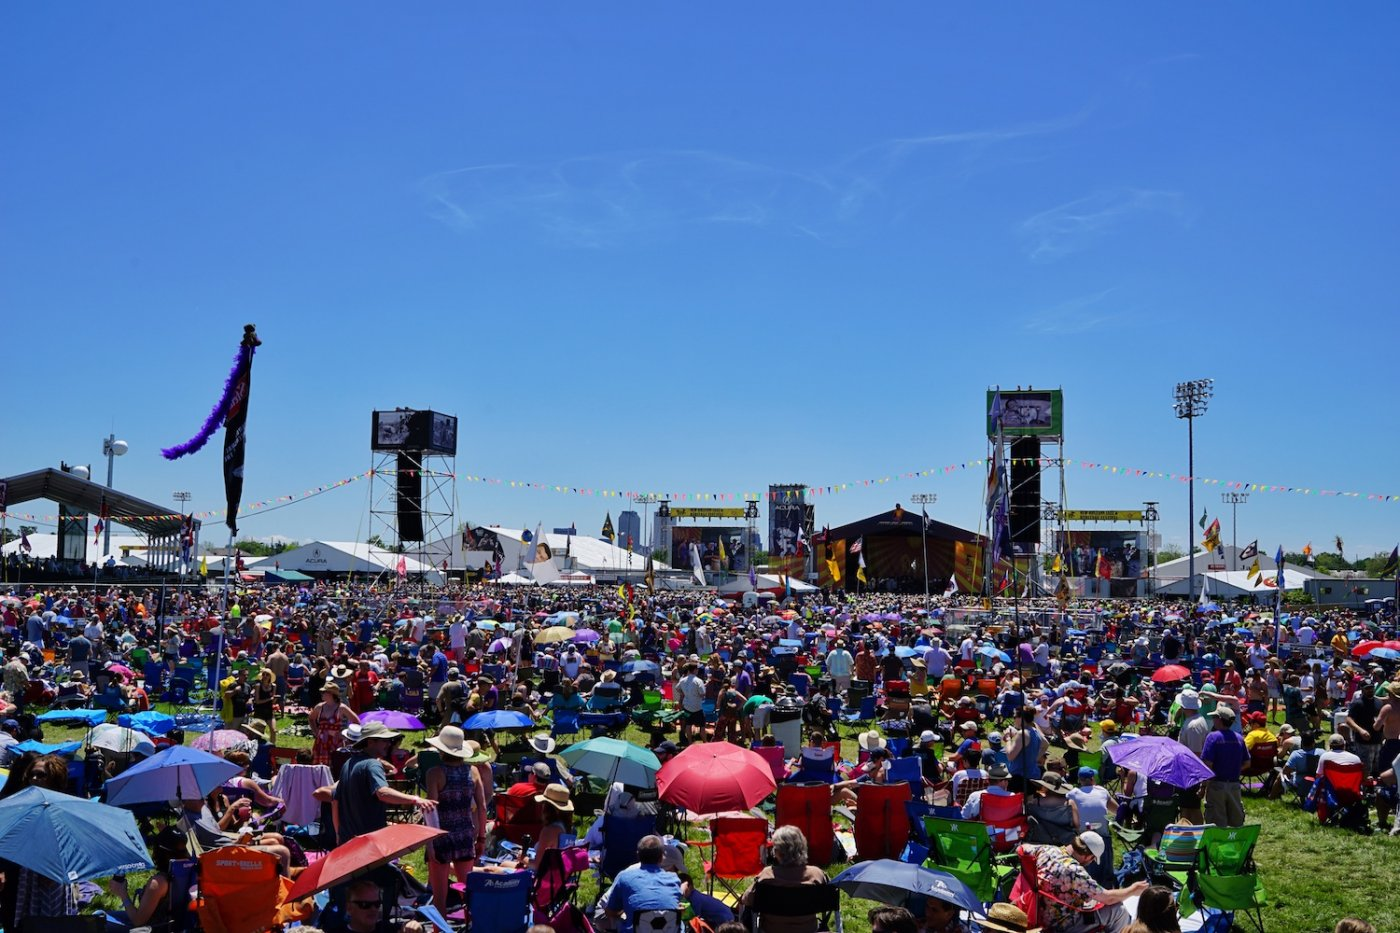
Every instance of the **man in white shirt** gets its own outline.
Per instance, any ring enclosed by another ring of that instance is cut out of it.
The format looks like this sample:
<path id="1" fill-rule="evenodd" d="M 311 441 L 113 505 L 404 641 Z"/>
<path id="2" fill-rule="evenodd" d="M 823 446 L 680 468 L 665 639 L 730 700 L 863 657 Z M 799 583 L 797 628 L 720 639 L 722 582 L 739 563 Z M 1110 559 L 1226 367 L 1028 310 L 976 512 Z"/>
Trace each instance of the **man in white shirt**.
<path id="1" fill-rule="evenodd" d="M 698 665 L 692 662 L 687 662 L 682 679 L 676 685 L 676 696 L 682 711 L 680 730 L 680 739 L 683 745 L 690 741 L 694 729 L 698 727 L 703 738 L 705 721 L 703 707 L 705 696 L 705 684 L 696 674 Z"/>
<path id="2" fill-rule="evenodd" d="M 1332 733 L 1327 740 L 1327 750 L 1319 756 L 1316 774 L 1320 777 L 1323 773 L 1323 767 L 1328 761 L 1338 765 L 1358 765 L 1362 763 L 1360 757 L 1353 753 L 1346 750 L 1346 738 L 1338 733 Z"/>
<path id="3" fill-rule="evenodd" d="M 465 621 L 459 616 L 454 618 L 448 629 L 449 643 L 451 650 L 452 660 L 460 664 L 465 657 L 467 633 Z"/>
<path id="4" fill-rule="evenodd" d="M 1178 702 L 1186 717 L 1179 732 L 1178 741 L 1198 756 L 1202 753 L 1205 740 L 1213 728 L 1210 723 L 1201 713 L 1199 695 L 1192 691 L 1184 691 L 1179 695 Z"/>
<path id="5" fill-rule="evenodd" d="M 571 645 L 563 655 L 560 660 L 561 668 L 565 676 L 572 680 L 577 679 L 582 660 L 577 648 Z"/>
<path id="6" fill-rule="evenodd" d="M 427 619 L 423 617 L 416 617 L 411 623 L 410 640 L 416 644 L 422 644 L 426 635 Z"/>
<path id="7" fill-rule="evenodd" d="M 935 639 L 931 647 L 925 651 L 923 658 L 926 666 L 927 676 L 930 682 L 937 684 L 944 676 L 952 659 L 950 654 L 943 646 L 940 640 Z"/>
<path id="8" fill-rule="evenodd" d="M 975 641 L 970 634 L 963 641 L 960 646 L 960 660 L 965 666 L 974 662 L 976 645 Z"/>
<path id="9" fill-rule="evenodd" d="M 834 648 L 826 655 L 826 666 L 838 693 L 843 693 L 849 688 L 853 667 L 853 657 L 844 645 L 844 641 L 837 641 Z"/>
<path id="10" fill-rule="evenodd" d="M 1248 660 L 1252 669 L 1264 670 L 1271 655 L 1269 647 L 1261 643 L 1257 642 L 1250 647 L 1248 654 Z"/>
<path id="11" fill-rule="evenodd" d="M 1008 786 L 1010 777 L 1009 770 L 1003 765 L 997 763 L 990 766 L 987 770 L 987 779 L 991 782 L 985 789 L 973 791 L 962 808 L 962 819 L 967 820 L 976 820 L 980 818 L 980 809 L 981 801 L 984 795 L 999 796 L 1011 796 Z"/>

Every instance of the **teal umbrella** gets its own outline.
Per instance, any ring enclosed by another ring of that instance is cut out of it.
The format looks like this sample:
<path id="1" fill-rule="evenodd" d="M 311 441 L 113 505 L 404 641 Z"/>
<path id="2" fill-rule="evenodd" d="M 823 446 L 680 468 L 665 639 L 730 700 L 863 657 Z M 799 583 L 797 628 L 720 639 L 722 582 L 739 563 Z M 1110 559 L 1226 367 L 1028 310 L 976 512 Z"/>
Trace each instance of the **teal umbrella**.
<path id="1" fill-rule="evenodd" d="M 561 756 L 571 769 L 603 779 L 609 783 L 620 782 L 628 786 L 649 789 L 656 786 L 656 773 L 661 767 L 658 757 L 649 750 L 618 739 L 603 737 L 597 737 L 578 742 L 563 751 Z"/>

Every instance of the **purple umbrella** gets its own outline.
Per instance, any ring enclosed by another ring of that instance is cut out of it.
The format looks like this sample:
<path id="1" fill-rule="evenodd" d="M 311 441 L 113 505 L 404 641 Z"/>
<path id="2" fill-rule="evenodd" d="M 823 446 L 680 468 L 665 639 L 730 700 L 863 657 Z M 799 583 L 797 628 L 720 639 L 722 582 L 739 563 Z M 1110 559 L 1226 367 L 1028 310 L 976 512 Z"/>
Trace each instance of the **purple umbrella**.
<path id="1" fill-rule="evenodd" d="M 575 632 L 572 641 L 582 643 L 592 643 L 598 641 L 601 637 L 598 632 L 588 629 L 583 629 Z"/>
<path id="2" fill-rule="evenodd" d="M 394 730 L 424 730 L 425 726 L 418 718 L 401 711 L 391 710 L 372 710 L 360 715 L 361 723 L 378 722 Z"/>
<path id="3" fill-rule="evenodd" d="M 1115 766 L 1136 772 L 1151 780 L 1155 780 L 1179 788 L 1189 788 L 1213 778 L 1213 771 L 1197 756 L 1182 744 L 1168 737 L 1149 736 L 1115 744 L 1106 753 Z"/>
<path id="4" fill-rule="evenodd" d="M 512 643 L 510 639 L 501 638 L 494 641 L 488 646 L 488 653 L 499 653 L 509 651 L 512 647 Z"/>
<path id="5" fill-rule="evenodd" d="M 231 749 L 245 750 L 251 754 L 257 751 L 257 741 L 244 733 L 239 731 L 228 729 L 218 729 L 213 731 L 200 735 L 191 743 L 191 747 L 210 753 L 218 753 Z"/>
<path id="6" fill-rule="evenodd" d="M 898 613 L 893 612 L 889 612 L 884 614 L 881 618 L 883 621 L 896 622 L 901 620 L 902 616 Z"/>

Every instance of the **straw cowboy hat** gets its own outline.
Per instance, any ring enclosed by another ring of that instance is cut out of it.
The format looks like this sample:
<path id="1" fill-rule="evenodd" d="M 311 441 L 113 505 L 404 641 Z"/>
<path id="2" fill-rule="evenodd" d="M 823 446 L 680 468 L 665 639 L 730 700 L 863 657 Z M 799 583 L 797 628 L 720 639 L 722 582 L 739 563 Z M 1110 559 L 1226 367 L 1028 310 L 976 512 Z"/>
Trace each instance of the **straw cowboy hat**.
<path id="1" fill-rule="evenodd" d="M 261 741 L 269 741 L 270 737 L 267 723 L 262 720 L 257 718 L 252 718 L 238 727 L 244 734 Z"/>
<path id="2" fill-rule="evenodd" d="M 465 748 L 468 753 L 464 759 L 464 763 L 473 765 L 486 763 L 494 761 L 494 753 L 488 749 L 483 749 L 479 742 L 472 740 L 465 741 Z"/>
<path id="3" fill-rule="evenodd" d="M 402 738 L 402 734 L 388 728 L 385 724 L 378 722 L 369 722 L 361 725 L 357 746 L 374 739 L 396 740 Z"/>
<path id="4" fill-rule="evenodd" d="M 352 675 L 352 671 L 347 667 L 342 664 L 336 666 L 331 670 L 330 675 L 337 679 L 343 679 L 348 678 Z"/>
<path id="5" fill-rule="evenodd" d="M 341 689 L 338 683 L 329 680 L 321 687 L 321 693 L 331 693 L 335 695 L 337 699 L 341 699 Z"/>
<path id="6" fill-rule="evenodd" d="M 887 744 L 885 738 L 881 736 L 877 730 L 872 730 L 858 734 L 858 745 L 862 750 L 871 751 L 886 748 Z"/>
<path id="7" fill-rule="evenodd" d="M 561 812 L 573 812 L 574 808 L 568 788 L 561 784 L 549 784 L 544 789 L 542 793 L 534 797 L 535 801 L 541 803 L 548 802 Z"/>
<path id="8" fill-rule="evenodd" d="M 1038 933 L 1042 927 L 1029 927 L 1026 913 L 1010 903 L 995 903 L 987 910 L 986 917 L 979 925 L 982 930 L 1000 933 Z"/>
<path id="9" fill-rule="evenodd" d="M 442 728 L 438 735 L 427 739 L 427 744 L 444 754 L 457 758 L 467 758 L 471 752 L 467 746 L 464 732 L 458 727 L 449 725 Z"/>
<path id="10" fill-rule="evenodd" d="M 1051 793 L 1059 795 L 1067 795 L 1072 788 L 1059 773 L 1052 771 L 1046 771 L 1041 779 L 1033 782 Z"/>

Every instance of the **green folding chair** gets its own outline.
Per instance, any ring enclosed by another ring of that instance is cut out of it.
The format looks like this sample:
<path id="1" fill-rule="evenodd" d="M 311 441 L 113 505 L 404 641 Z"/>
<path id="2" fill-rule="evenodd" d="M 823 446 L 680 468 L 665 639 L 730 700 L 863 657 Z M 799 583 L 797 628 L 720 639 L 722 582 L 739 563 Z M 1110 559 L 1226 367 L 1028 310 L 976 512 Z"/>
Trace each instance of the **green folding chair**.
<path id="1" fill-rule="evenodd" d="M 998 863 L 994 857 L 991 838 L 986 823 L 929 817 L 924 818 L 925 831 L 929 841 L 929 856 L 925 863 L 929 867 L 947 872 L 966 884 L 985 904 L 998 900 L 1000 889 L 1013 878 L 1017 870 L 1014 865 Z"/>
<path id="2" fill-rule="evenodd" d="M 1259 933 L 1264 931 L 1262 908 L 1267 905 L 1266 894 L 1252 856 L 1261 828 L 1258 824 L 1239 827 L 1207 827 L 1203 829 L 1198 849 L 1195 870 L 1179 898 L 1185 915 L 1197 908 L 1208 908 L 1245 915 Z"/>

